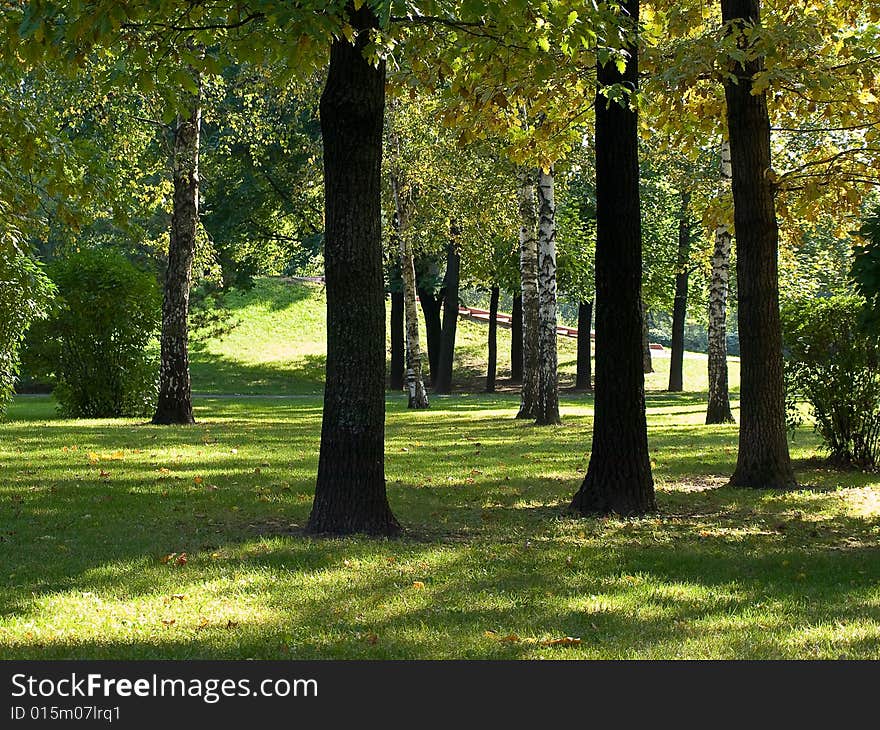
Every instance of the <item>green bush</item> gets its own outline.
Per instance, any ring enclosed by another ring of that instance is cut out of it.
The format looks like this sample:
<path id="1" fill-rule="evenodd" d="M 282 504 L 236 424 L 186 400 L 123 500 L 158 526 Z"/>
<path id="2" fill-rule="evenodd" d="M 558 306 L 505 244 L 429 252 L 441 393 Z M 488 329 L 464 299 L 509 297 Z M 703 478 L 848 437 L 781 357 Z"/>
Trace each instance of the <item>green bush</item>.
<path id="1" fill-rule="evenodd" d="M 19 371 L 19 357 L 22 340 L 32 322 L 43 314 L 46 303 L 51 293 L 51 284 L 37 263 L 20 248 L 16 232 L 9 228 L 0 231 L 0 416 L 4 415 L 13 394 Z"/>
<path id="2" fill-rule="evenodd" d="M 802 298 L 788 302 L 782 309 L 787 407 L 789 427 L 794 428 L 802 422 L 796 403 L 802 400 L 808 402 L 814 421 L 814 426 L 830 453 L 829 458 L 833 465 L 871 470 L 877 467 L 880 448 L 880 338 L 865 327 L 862 317 L 864 299 L 854 295 L 839 295 L 822 298 Z"/>
<path id="3" fill-rule="evenodd" d="M 74 417 L 148 416 L 156 404 L 158 367 L 156 358 L 148 353 L 148 346 L 156 334 L 161 319 L 161 299 L 155 276 L 138 268 L 121 253 L 113 250 L 87 249 L 50 263 L 48 272 L 59 293 L 49 319 L 34 331 L 28 359 L 33 368 L 51 375 L 56 398 L 63 414 Z"/>

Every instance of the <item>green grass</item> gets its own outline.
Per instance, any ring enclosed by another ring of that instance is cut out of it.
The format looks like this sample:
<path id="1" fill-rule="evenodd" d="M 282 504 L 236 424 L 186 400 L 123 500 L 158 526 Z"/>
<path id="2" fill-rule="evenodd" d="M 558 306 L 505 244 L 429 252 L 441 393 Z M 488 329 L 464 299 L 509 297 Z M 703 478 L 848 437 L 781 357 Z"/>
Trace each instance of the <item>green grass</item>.
<path id="1" fill-rule="evenodd" d="M 401 540 L 311 539 L 300 533 L 310 506 L 319 436 L 320 399 L 197 399 L 198 426 L 166 429 L 131 420 L 59 420 L 49 398 L 18 398 L 0 431 L 0 658 L 340 658 L 839 657 L 880 658 L 880 481 L 876 475 L 833 472 L 823 467 L 810 432 L 799 433 L 791 449 L 804 490 L 786 493 L 723 487 L 735 460 L 736 426 L 702 426 L 703 396 L 649 394 L 649 427 L 660 514 L 646 519 L 575 519 L 564 510 L 588 463 L 592 399 L 584 396 L 563 398 L 563 427 L 540 429 L 514 419 L 516 395 L 435 397 L 430 411 L 408 413 L 401 398 L 390 399 L 386 469 L 391 506 L 408 530 Z M 566 636 L 582 640 L 575 646 L 543 646 L 541 642 Z"/>
<path id="2" fill-rule="evenodd" d="M 321 394 L 323 385 L 325 357 L 326 302 L 322 285 L 285 282 L 281 279 L 258 278 L 252 291 L 230 294 L 227 299 L 236 326 L 227 336 L 202 343 L 191 350 L 191 370 L 194 392 L 208 394 Z M 484 324 L 460 319 L 457 332 L 454 383 L 458 390 L 478 392 L 485 387 L 488 327 Z M 687 352 L 684 362 L 685 390 L 700 392 L 708 389 L 706 356 Z M 559 353 L 560 385 L 564 388 L 573 386 L 576 366 L 576 341 L 561 336 L 558 340 Z M 504 388 L 510 375 L 510 330 L 498 328 L 498 386 Z M 653 358 L 655 372 L 646 375 L 646 389 L 665 390 L 668 380 L 669 359 L 668 352 Z M 730 358 L 730 380 L 732 391 L 739 388 L 739 364 L 737 358 Z M 422 322 L 422 347 L 426 341 Z M 385 313 L 390 317 L 390 304 Z"/>

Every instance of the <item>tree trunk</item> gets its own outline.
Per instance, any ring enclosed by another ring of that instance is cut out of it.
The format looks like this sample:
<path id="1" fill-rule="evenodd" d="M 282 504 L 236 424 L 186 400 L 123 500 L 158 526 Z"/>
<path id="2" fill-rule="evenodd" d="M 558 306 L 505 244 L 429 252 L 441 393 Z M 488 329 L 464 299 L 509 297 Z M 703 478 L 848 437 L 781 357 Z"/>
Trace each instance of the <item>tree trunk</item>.
<path id="1" fill-rule="evenodd" d="M 368 4 L 356 10 L 351 2 L 346 6 L 350 23 L 359 33 L 353 45 L 343 37 L 332 42 L 327 80 L 320 101 L 325 188 L 325 278 L 327 302 L 327 352 L 322 431 L 315 496 L 307 528 L 310 533 L 390 535 L 401 529 L 387 501 L 384 470 L 385 355 L 384 344 L 385 324 L 381 237 L 381 164 L 385 90 L 385 64 L 372 65 L 362 54 L 370 39 L 366 29 L 378 27 L 378 20 Z"/>
<path id="2" fill-rule="evenodd" d="M 444 293 L 442 335 L 438 364 L 438 375 L 434 382 L 434 392 L 442 394 L 451 393 L 456 333 L 459 314 L 459 295 L 460 255 L 458 249 L 458 231 L 456 222 L 451 222 L 450 227 L 450 237 L 447 249 L 447 264 L 444 282 Z"/>
<path id="3" fill-rule="evenodd" d="M 730 485 L 760 488 L 789 488 L 797 484 L 790 462 L 785 422 L 785 408 L 782 367 L 782 348 L 778 293 L 778 231 L 771 171 L 770 127 L 765 92 L 752 95 L 752 77 L 765 67 L 761 56 L 743 62 L 731 61 L 730 71 L 737 76 L 738 84 L 725 79 L 728 127 L 731 151 L 734 222 L 737 244 L 738 321 L 740 340 L 741 384 L 741 412 L 738 460 Z M 759 23 L 759 0 L 722 0 L 722 16 L 738 39 L 740 46 L 748 46 L 746 24 Z"/>
<path id="4" fill-rule="evenodd" d="M 714 249 L 711 261 L 711 281 L 709 294 L 708 357 L 708 373 L 709 387 L 706 424 L 732 423 L 734 421 L 730 407 L 728 381 L 726 320 L 727 316 L 727 302 L 729 290 L 729 268 L 732 236 L 729 227 L 725 224 L 719 224 L 716 229 Z M 722 194 L 725 194 L 730 184 L 731 174 L 730 148 L 728 140 L 723 140 L 721 150 L 721 180 Z"/>
<path id="5" fill-rule="evenodd" d="M 578 311 L 578 327 L 577 350 L 576 381 L 575 390 L 592 391 L 591 335 L 593 302 L 579 302 Z"/>
<path id="6" fill-rule="evenodd" d="M 174 133 L 172 166 L 173 174 L 173 205 L 169 239 L 168 262 L 165 278 L 162 318 L 160 374 L 157 407 L 152 420 L 153 424 L 194 424 L 188 353 L 188 322 L 191 281 L 199 213 L 199 157 L 201 114 L 200 93 L 190 97 L 190 110 L 186 118 L 178 117 Z"/>
<path id="7" fill-rule="evenodd" d="M 495 391 L 495 386 L 497 362 L 497 317 L 500 293 L 499 286 L 492 286 L 490 296 L 490 306 L 488 336 L 488 360 L 486 386 L 486 393 L 492 393 Z"/>
<path id="8" fill-rule="evenodd" d="M 640 312 L 642 321 L 641 328 L 641 339 L 643 366 L 643 372 L 645 374 L 654 372 L 652 361 L 652 356 L 650 346 L 650 342 L 648 316 L 646 308 L 643 301 L 640 301 Z"/>
<path id="9" fill-rule="evenodd" d="M 538 329 L 539 349 L 538 388 L 535 413 L 536 425 L 553 425 L 561 423 L 559 411 L 558 382 L 557 329 L 556 243 L 556 210 L 554 184 L 554 171 L 552 167 L 547 170 L 539 169 L 537 174 L 538 224 L 538 294 L 539 306 Z"/>
<path id="10" fill-rule="evenodd" d="M 521 224 L 519 237 L 520 247 L 520 266 L 522 309 L 523 370 L 521 392 L 521 403 L 517 418 L 535 418 L 537 414 L 539 347 L 538 325 L 539 321 L 539 308 L 537 282 L 537 256 L 535 196 L 533 175 L 535 171 L 529 170 L 521 172 L 519 195 L 519 209 Z"/>
<path id="11" fill-rule="evenodd" d="M 583 514 L 641 515 L 656 510 L 647 439 L 641 338 L 643 321 L 641 303 L 641 245 L 637 114 L 635 108 L 609 101 L 600 91 L 604 87 L 618 83 L 637 90 L 638 61 L 636 44 L 632 42 L 624 73 L 619 72 L 614 62 L 597 66 L 598 89 L 595 106 L 596 193 L 597 217 L 596 269 L 596 388 L 592 451 L 586 476 L 572 503 L 572 508 Z M 626 0 L 624 6 L 634 23 L 638 23 L 638 0 Z"/>
<path id="12" fill-rule="evenodd" d="M 682 195 L 682 206 L 679 223 L 674 299 L 668 392 L 681 392 L 683 388 L 683 369 L 684 335 L 687 308 L 689 271 L 688 270 L 690 248 L 689 193 L 685 191 Z"/>
<path id="13" fill-rule="evenodd" d="M 389 386 L 391 391 L 398 392 L 404 388 L 404 363 L 405 355 L 404 332 L 404 304 L 402 291 L 391 291 L 391 353 Z"/>
<path id="14" fill-rule="evenodd" d="M 511 383 L 521 383 L 523 375 L 523 321 L 522 300 L 521 293 L 515 293 L 512 300 L 511 327 Z"/>
<path id="15" fill-rule="evenodd" d="M 441 347 L 442 335 L 441 312 L 443 295 L 437 295 L 426 289 L 419 289 L 418 294 L 425 322 L 426 340 L 428 355 L 430 381 L 433 386 L 436 379 L 439 367 L 439 355 Z"/>
<path id="16" fill-rule="evenodd" d="M 415 409 L 428 408 L 429 404 L 422 376 L 422 358 L 419 337 L 416 280 L 411 240 L 408 233 L 412 201 L 409 195 L 402 190 L 401 173 L 398 168 L 399 156 L 399 137 L 394 131 L 389 138 L 394 156 L 390 178 L 390 182 L 395 208 L 394 223 L 394 235 L 397 240 L 404 298 L 406 350 L 406 383 L 408 394 L 408 407 Z"/>

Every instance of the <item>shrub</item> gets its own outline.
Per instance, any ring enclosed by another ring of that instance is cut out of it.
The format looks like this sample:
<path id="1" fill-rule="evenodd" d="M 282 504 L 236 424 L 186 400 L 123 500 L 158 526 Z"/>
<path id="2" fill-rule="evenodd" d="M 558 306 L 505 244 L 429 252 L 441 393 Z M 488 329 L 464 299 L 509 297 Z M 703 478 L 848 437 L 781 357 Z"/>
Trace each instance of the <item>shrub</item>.
<path id="1" fill-rule="evenodd" d="M 38 264 L 20 248 L 16 232 L 10 228 L 0 231 L 0 416 L 4 415 L 13 394 L 19 371 L 19 357 L 22 340 L 32 322 L 43 314 L 52 289 L 51 284 Z"/>
<path id="2" fill-rule="evenodd" d="M 53 374 L 55 396 L 63 414 L 75 417 L 147 416 L 156 405 L 158 367 L 155 356 L 148 354 L 148 346 L 156 335 L 161 315 L 161 300 L 155 276 L 136 267 L 122 253 L 112 250 L 89 249 L 80 251 L 52 263 L 47 270 L 58 290 L 56 305 L 39 333 L 41 337 L 32 358 Z"/>
<path id="3" fill-rule="evenodd" d="M 814 420 L 814 426 L 830 453 L 829 459 L 835 466 L 874 469 L 878 464 L 880 441 L 880 338 L 865 327 L 861 316 L 865 300 L 855 295 L 839 295 L 822 298 L 802 298 L 788 302 L 782 309 L 783 334 L 785 354 L 785 377 L 789 428 L 800 424 L 801 418 L 796 406 L 798 400 L 807 401 Z"/>

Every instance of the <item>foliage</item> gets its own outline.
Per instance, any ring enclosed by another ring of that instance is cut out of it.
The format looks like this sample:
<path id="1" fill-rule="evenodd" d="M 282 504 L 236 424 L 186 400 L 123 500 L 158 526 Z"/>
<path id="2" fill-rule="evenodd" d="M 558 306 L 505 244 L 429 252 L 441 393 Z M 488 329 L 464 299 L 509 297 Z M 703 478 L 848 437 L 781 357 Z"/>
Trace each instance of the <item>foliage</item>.
<path id="1" fill-rule="evenodd" d="M 74 417 L 148 416 L 154 406 L 158 371 L 156 360 L 147 349 L 156 334 L 160 320 L 160 294 L 154 274 L 138 268 L 120 253 L 112 250 L 85 249 L 49 264 L 48 273 L 58 290 L 58 295 L 49 317 L 38 329 L 39 340 L 32 338 L 36 352 L 35 356 L 54 376 L 54 393 L 64 414 Z"/>
<path id="2" fill-rule="evenodd" d="M 866 324 L 874 331 L 880 331 L 880 204 L 864 219 L 859 234 L 862 238 L 862 243 L 854 247 L 851 273 L 856 289 L 866 299 L 866 306 L 863 312 L 863 318 Z"/>
<path id="3" fill-rule="evenodd" d="M 20 249 L 17 232 L 10 226 L 0 229 L 0 416 L 4 415 L 13 393 L 19 370 L 19 356 L 21 343 L 31 323 L 44 314 L 44 309 L 53 288 L 38 263 Z M 0 204 L 0 216 L 4 210 Z"/>
<path id="4" fill-rule="evenodd" d="M 860 322 L 860 313 L 865 301 L 856 295 L 791 299 L 782 309 L 783 335 L 786 358 L 785 371 L 788 422 L 791 429 L 801 424 L 801 417 L 796 404 L 801 398 L 809 404 L 815 427 L 829 452 L 831 462 L 837 465 L 873 469 L 880 465 L 880 336 L 865 331 Z"/>

